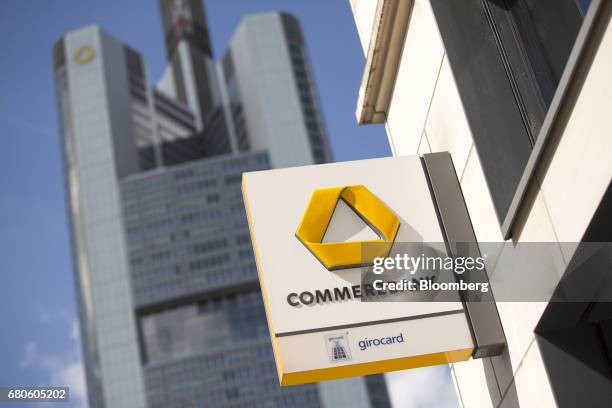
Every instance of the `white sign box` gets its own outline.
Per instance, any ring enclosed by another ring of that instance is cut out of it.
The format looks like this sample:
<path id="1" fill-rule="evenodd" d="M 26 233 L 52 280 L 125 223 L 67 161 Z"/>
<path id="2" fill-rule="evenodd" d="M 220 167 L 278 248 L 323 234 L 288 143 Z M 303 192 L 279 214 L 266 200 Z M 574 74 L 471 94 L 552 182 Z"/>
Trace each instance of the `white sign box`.
<path id="1" fill-rule="evenodd" d="M 334 188 L 349 186 L 364 187 L 371 194 L 357 203 L 389 224 L 392 218 L 399 221 L 399 229 L 385 227 L 390 242 L 444 242 L 420 158 L 416 155 L 244 173 L 243 178 L 243 193 L 279 378 L 281 385 L 290 385 L 467 360 L 472 353 L 473 343 L 461 301 L 439 303 L 423 302 L 361 302 L 360 295 L 361 271 L 359 267 L 336 269 L 324 266 L 325 254 L 308 248 L 305 242 L 317 227 L 314 223 L 302 222 L 306 209 L 320 218 L 330 203 L 310 199 L 315 191 L 333 194 Z M 347 237 L 340 232 L 328 230 L 339 227 L 328 221 L 324 237 Z M 376 207 L 376 198 L 387 208 Z M 296 235 L 299 227 L 303 233 L 300 240 Z M 351 248 L 341 250 L 349 257 Z"/>

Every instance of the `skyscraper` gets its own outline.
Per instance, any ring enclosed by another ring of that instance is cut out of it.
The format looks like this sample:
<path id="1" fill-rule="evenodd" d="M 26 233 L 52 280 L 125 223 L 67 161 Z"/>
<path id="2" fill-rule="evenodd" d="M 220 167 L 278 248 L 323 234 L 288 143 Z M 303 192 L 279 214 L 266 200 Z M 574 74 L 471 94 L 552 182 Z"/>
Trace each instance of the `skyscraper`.
<path id="1" fill-rule="evenodd" d="M 169 66 L 155 88 L 149 85 L 145 62 L 137 52 L 92 25 L 63 35 L 54 46 L 54 63 L 60 112 L 80 318 L 90 407 L 257 406 L 349 406 L 355 408 L 390 405 L 382 376 L 359 378 L 280 389 L 277 380 L 240 190 L 241 172 L 327 162 L 330 156 L 315 85 L 299 22 L 286 13 L 267 13 L 244 17 L 221 61 L 214 61 L 203 8 L 199 1 L 160 1 Z"/>
<path id="2" fill-rule="evenodd" d="M 246 16 L 237 29 L 221 62 L 236 130 L 239 151 L 268 150 L 273 168 L 327 162 L 331 160 L 314 80 L 300 26 L 296 18 L 286 13 L 267 13 Z"/>

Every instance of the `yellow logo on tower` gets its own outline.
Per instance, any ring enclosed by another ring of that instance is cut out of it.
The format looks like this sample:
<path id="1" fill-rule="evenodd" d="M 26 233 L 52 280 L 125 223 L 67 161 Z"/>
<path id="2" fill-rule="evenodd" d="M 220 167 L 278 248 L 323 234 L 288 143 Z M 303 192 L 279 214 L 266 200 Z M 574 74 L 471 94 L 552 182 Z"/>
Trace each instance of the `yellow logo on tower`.
<path id="1" fill-rule="evenodd" d="M 351 185 L 317 189 L 312 194 L 305 212 L 295 235 L 328 270 L 335 270 L 372 265 L 374 258 L 388 256 L 400 225 L 400 221 L 393 211 L 363 185 Z M 343 200 L 381 239 L 375 240 L 344 242 L 322 242 L 337 204 L 338 200 Z M 362 244 L 377 243 L 364 254 L 362 250 Z"/>
<path id="2" fill-rule="evenodd" d="M 74 53 L 73 57 L 75 62 L 81 65 L 86 64 L 91 61 L 94 57 L 94 48 L 89 45 L 85 45 L 78 48 Z"/>

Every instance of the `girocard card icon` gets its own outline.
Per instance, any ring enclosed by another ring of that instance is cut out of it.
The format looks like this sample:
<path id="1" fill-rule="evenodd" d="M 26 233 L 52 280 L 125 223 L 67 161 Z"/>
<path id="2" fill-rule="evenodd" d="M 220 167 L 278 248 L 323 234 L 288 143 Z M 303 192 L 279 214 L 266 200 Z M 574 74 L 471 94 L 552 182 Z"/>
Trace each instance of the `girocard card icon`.
<path id="1" fill-rule="evenodd" d="M 328 352 L 330 362 L 334 363 L 338 362 L 351 361 L 351 354 L 350 349 L 348 343 L 348 333 L 338 333 L 334 334 L 324 335 L 326 345 Z"/>

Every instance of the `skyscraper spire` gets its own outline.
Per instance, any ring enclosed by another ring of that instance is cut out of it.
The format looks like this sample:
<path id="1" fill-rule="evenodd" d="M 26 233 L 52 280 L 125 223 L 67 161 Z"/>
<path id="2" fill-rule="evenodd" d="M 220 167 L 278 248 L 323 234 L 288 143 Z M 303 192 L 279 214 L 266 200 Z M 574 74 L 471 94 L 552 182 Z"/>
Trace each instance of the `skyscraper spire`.
<path id="1" fill-rule="evenodd" d="M 212 59 L 212 50 L 202 0 L 160 0 L 160 10 L 162 19 L 167 55 L 172 71 L 172 76 L 177 99 L 188 106 L 196 114 L 196 123 L 199 130 L 204 128 L 215 106 L 212 89 L 215 83 L 214 63 Z"/>
<path id="2" fill-rule="evenodd" d="M 168 59 L 171 59 L 180 40 L 186 40 L 189 44 L 198 49 L 204 54 L 212 58 L 212 49 L 203 5 L 201 0 L 160 0 L 160 9 L 162 18 L 167 55 Z"/>

